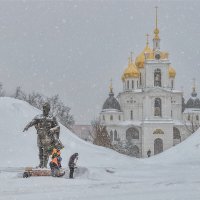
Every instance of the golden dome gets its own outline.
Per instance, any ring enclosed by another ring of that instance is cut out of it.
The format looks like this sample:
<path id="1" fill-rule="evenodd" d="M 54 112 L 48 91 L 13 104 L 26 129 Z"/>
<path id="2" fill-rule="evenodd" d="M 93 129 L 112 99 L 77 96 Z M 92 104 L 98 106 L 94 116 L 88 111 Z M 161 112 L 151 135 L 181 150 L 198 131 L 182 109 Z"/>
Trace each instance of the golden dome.
<path id="1" fill-rule="evenodd" d="M 123 82 L 126 78 L 138 78 L 140 76 L 140 72 L 139 71 L 134 63 L 135 62 L 131 62 L 129 59 L 129 63 L 128 66 L 125 70 L 122 76 L 122 78 Z"/>
<path id="2" fill-rule="evenodd" d="M 174 78 L 176 76 L 176 72 L 174 68 L 171 66 L 170 66 L 168 70 L 168 73 L 170 78 Z"/>
<path id="3" fill-rule="evenodd" d="M 148 42 L 145 48 L 139 55 L 139 56 L 136 57 L 135 63 L 138 68 L 143 68 L 144 67 L 145 57 L 144 53 L 153 53 L 153 51 L 151 49 L 148 45 Z"/>

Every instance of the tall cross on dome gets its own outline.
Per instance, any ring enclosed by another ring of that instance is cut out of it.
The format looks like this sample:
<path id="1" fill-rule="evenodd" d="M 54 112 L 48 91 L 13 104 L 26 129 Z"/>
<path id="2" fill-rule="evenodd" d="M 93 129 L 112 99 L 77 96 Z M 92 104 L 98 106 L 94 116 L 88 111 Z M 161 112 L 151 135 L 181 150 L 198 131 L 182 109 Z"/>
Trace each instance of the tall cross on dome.
<path id="1" fill-rule="evenodd" d="M 110 84 L 110 93 L 113 93 L 112 80 L 112 79 L 111 77 Z"/>
<path id="2" fill-rule="evenodd" d="M 149 41 L 149 34 L 147 32 L 146 37 L 146 44 L 148 47 Z"/>
<path id="3" fill-rule="evenodd" d="M 196 80 L 197 79 L 193 78 L 193 92 L 195 92 L 196 88 Z"/>
<path id="4" fill-rule="evenodd" d="M 131 60 L 130 58 L 131 64 L 133 61 L 133 56 L 134 52 L 132 50 L 131 52 L 131 58 L 130 56 Z"/>
<path id="5" fill-rule="evenodd" d="M 157 16 L 157 12 L 158 6 L 155 6 L 156 10 L 156 30 L 157 28 L 158 20 Z"/>

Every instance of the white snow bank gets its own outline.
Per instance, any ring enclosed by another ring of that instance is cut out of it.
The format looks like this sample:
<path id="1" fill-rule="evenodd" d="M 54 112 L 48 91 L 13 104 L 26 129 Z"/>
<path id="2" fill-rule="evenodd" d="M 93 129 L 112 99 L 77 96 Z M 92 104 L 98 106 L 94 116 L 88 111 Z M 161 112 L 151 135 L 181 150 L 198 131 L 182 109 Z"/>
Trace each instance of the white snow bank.
<path id="1" fill-rule="evenodd" d="M 36 115 L 42 112 L 33 107 L 26 102 L 6 97 L 0 97 L 0 131 L 1 135 L 0 146 L 0 151 L 4 156 L 4 162 L 0 162 L 0 167 L 13 167 L 34 166 L 38 165 L 39 160 L 38 156 L 37 137 L 36 131 L 34 127 L 30 128 L 28 131 L 23 133 L 23 130 L 27 123 L 31 121 Z M 61 125 L 61 136 L 60 138 L 63 143 L 65 147 L 62 151 L 63 162 L 63 166 L 67 166 L 68 160 L 71 154 L 78 152 L 80 156 L 79 157 L 79 165 L 88 166 L 99 166 L 97 167 L 105 166 L 123 166 L 123 162 L 132 161 L 137 159 L 127 157 L 117 153 L 112 150 L 97 146 L 86 142 L 82 140 L 68 130 L 68 129 Z M 112 164 L 111 160 L 114 160 L 113 165 Z"/>
<path id="2" fill-rule="evenodd" d="M 152 163 L 156 162 L 161 163 L 178 163 L 199 162 L 200 158 L 200 130 L 199 130 L 180 144 L 156 156 L 153 156 L 149 159 L 136 159 L 119 154 L 115 151 L 94 145 L 84 141 L 79 138 L 68 130 L 68 129 L 61 125 L 61 140 L 65 147 L 62 151 L 63 162 L 63 166 L 67 166 L 68 159 L 72 153 L 79 152 L 79 165 L 91 167 L 124 167 L 124 162 L 127 165 L 136 165 L 136 163 Z M 39 161 L 38 156 L 37 137 L 35 127 L 30 128 L 27 132 L 22 132 L 27 123 L 31 121 L 36 115 L 42 112 L 25 102 L 7 97 L 0 97 L 0 132 L 1 136 L 0 145 L 0 151 L 4 156 L 4 162 L 0 162 L 0 167 L 11 167 L 36 166 Z"/>
<path id="3" fill-rule="evenodd" d="M 70 155 L 75 152 L 79 152 L 80 156 L 78 163 L 80 167 L 80 176 L 73 180 L 65 178 L 41 177 L 32 177 L 28 179 L 19 178 L 17 171 L 18 167 L 35 166 L 38 164 L 38 151 L 36 141 L 36 132 L 34 128 L 30 128 L 25 134 L 22 131 L 25 125 L 36 115 L 41 112 L 24 102 L 15 99 L 7 98 L 0 98 L 0 132 L 1 136 L 0 143 L 1 160 L 0 165 L 0 200 L 38 200 L 47 199 L 51 200 L 58 199 L 65 199 L 98 200 L 102 199 L 107 200 L 120 200 L 124 199 L 129 200 L 135 199 L 146 200 L 167 200 L 171 199 L 176 200 L 186 200 L 190 199 L 195 200 L 199 200 L 200 192 L 199 188 L 200 172 L 199 174 L 200 158 L 200 131 L 198 131 L 182 143 L 156 156 L 146 159 L 136 159 L 121 155 L 111 150 L 93 145 L 82 140 L 77 137 L 63 126 L 61 126 L 61 139 L 65 146 L 65 148 L 62 152 L 63 161 L 62 165 L 66 166 Z"/>

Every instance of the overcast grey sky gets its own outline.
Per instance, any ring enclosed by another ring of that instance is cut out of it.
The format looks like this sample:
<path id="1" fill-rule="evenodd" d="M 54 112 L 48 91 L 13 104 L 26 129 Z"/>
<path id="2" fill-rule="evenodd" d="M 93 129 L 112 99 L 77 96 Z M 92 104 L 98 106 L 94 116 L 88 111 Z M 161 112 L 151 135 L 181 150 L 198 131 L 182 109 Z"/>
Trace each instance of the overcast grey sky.
<path id="1" fill-rule="evenodd" d="M 155 24 L 155 5 L 159 7 L 158 14 L 159 18 L 158 22 L 158 26 L 160 30 L 161 46 L 161 50 L 167 50 L 170 54 L 170 60 L 177 73 L 176 80 L 176 89 L 183 87 L 185 97 L 188 98 L 191 92 L 192 84 L 192 79 L 196 77 L 197 92 L 200 93 L 200 64 L 199 60 L 200 54 L 200 1 L 136 1 L 132 0 L 78 1 L 11 1 L 0 1 L 0 82 L 4 83 L 4 88 L 10 93 L 14 92 L 16 87 L 20 86 L 27 92 L 37 91 L 49 96 L 59 93 L 60 97 L 67 105 L 71 107 L 71 111 L 77 123 L 89 123 L 99 113 L 104 102 L 108 95 L 108 90 L 111 77 L 113 80 L 113 84 L 115 95 L 122 90 L 122 85 L 121 76 L 127 64 L 130 51 L 134 51 L 136 56 L 144 49 L 146 40 L 144 35 L 147 33 L 151 34 L 150 43 L 152 47 L 152 37 Z"/>

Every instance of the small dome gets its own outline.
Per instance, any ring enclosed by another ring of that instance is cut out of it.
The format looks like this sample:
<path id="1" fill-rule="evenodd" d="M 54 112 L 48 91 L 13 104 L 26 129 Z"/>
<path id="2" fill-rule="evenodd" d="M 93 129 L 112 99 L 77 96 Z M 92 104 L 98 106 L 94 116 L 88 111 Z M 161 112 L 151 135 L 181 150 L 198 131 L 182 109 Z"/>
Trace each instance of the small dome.
<path id="1" fill-rule="evenodd" d="M 149 46 L 148 47 L 148 43 L 145 48 L 139 55 L 139 56 L 136 57 L 136 59 L 135 63 L 138 68 L 143 68 L 144 66 L 145 59 L 145 55 L 143 54 L 148 53 L 153 53 L 153 52 Z"/>
<path id="2" fill-rule="evenodd" d="M 103 105 L 103 109 L 102 107 L 103 110 L 108 109 L 115 109 L 119 111 L 121 110 L 120 107 L 120 105 L 116 98 L 114 96 L 114 92 L 113 94 L 112 89 L 109 94 L 109 96 L 106 100 Z"/>
<path id="3" fill-rule="evenodd" d="M 200 101 L 198 97 L 197 98 L 197 94 L 195 90 L 195 87 L 194 87 L 192 92 L 191 95 L 190 99 L 188 100 L 185 107 L 188 108 L 200 108 Z"/>
<path id="4" fill-rule="evenodd" d="M 175 70 L 171 65 L 168 70 L 169 77 L 171 78 L 175 78 L 176 74 L 176 71 Z"/>
<path id="5" fill-rule="evenodd" d="M 129 62 L 128 66 L 125 70 L 122 76 L 122 78 L 123 82 L 126 78 L 138 78 L 140 75 L 140 73 L 136 66 L 133 62 Z"/>

